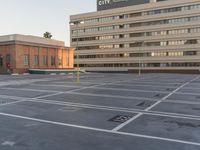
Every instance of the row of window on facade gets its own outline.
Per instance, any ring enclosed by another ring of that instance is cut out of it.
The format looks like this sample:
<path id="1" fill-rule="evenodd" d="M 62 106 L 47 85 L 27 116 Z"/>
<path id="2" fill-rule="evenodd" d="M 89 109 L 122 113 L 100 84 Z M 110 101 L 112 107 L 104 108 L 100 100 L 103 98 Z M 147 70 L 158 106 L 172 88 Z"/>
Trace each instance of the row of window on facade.
<path id="1" fill-rule="evenodd" d="M 164 57 L 168 56 L 170 57 L 187 56 L 193 56 L 198 54 L 197 51 L 174 51 L 172 52 L 154 52 L 138 53 L 126 53 L 110 54 L 104 54 L 88 55 L 80 55 L 79 58 L 82 59 L 88 59 L 105 58 L 116 58 L 133 57 Z M 76 59 L 77 57 L 78 56 L 73 57 Z"/>
<path id="2" fill-rule="evenodd" d="M 31 56 L 27 55 L 24 55 L 24 64 L 25 66 L 29 66 L 30 64 L 30 58 L 29 57 Z M 43 57 L 42 55 L 42 65 L 47 66 L 48 64 L 48 57 L 44 55 Z M 38 55 L 34 55 L 34 65 L 37 66 L 38 66 L 40 61 L 39 60 L 39 56 Z M 51 66 L 55 66 L 56 64 L 56 57 L 55 56 L 51 56 L 50 63 Z M 63 65 L 63 63 L 62 58 L 58 58 L 58 64 L 59 66 Z M 66 64 L 70 63 L 69 62 L 69 58 L 67 56 L 66 60 Z"/>
<path id="3" fill-rule="evenodd" d="M 107 26 L 99 27 L 89 28 L 74 30 L 72 30 L 72 34 L 76 34 L 78 30 L 78 33 L 86 33 L 91 32 L 104 31 L 120 29 L 124 29 L 136 27 L 148 26 L 155 25 L 172 24 L 177 24 L 189 22 L 196 21 L 200 21 L 200 16 L 193 16 L 191 17 L 185 17 L 181 18 L 169 19 L 154 21 L 143 22 L 135 23 L 126 24 L 118 25 Z"/>
<path id="4" fill-rule="evenodd" d="M 200 28 L 198 27 L 196 28 L 179 29 L 171 30 L 154 31 L 152 32 L 140 32 L 125 34 L 109 35 L 100 36 L 86 37 L 78 38 L 78 41 L 86 41 L 103 40 L 115 39 L 126 38 L 141 37 L 152 36 L 156 36 L 173 35 L 186 34 L 191 33 L 189 34 L 194 33 L 200 33 Z M 72 42 L 76 42 L 77 40 L 77 38 L 73 38 L 72 41 Z"/>
<path id="5" fill-rule="evenodd" d="M 160 46 L 170 46 L 187 45 L 196 44 L 200 44 L 200 40 L 198 39 L 191 39 L 187 40 L 181 40 L 165 41 L 149 42 L 138 42 L 123 44 L 112 44 L 102 45 L 86 46 L 80 46 L 76 49 L 80 50 L 84 50 L 99 49 L 107 49 L 120 48 L 124 48 L 139 47 L 143 47 Z"/>
<path id="6" fill-rule="evenodd" d="M 200 4 L 194 4 L 190 5 L 177 7 L 168 8 L 164 9 L 160 9 L 147 11 L 141 12 L 132 13 L 119 15 L 106 17 L 99 18 L 89 19 L 84 20 L 84 22 L 85 24 L 101 22 L 109 22 L 115 20 L 121 19 L 125 19 L 135 17 L 145 16 L 149 15 L 153 15 L 167 13 L 177 12 L 184 11 L 199 9 L 200 9 Z"/>
<path id="7" fill-rule="evenodd" d="M 142 61 L 139 65 L 139 63 L 116 63 L 100 64 L 81 64 L 78 66 L 83 67 L 140 67 L 138 66 L 143 67 L 198 67 L 200 66 L 200 62 L 183 62 L 177 63 L 179 62 L 175 63 L 176 62 L 172 63 L 142 63 Z M 75 66 L 76 68 L 76 63 Z"/>

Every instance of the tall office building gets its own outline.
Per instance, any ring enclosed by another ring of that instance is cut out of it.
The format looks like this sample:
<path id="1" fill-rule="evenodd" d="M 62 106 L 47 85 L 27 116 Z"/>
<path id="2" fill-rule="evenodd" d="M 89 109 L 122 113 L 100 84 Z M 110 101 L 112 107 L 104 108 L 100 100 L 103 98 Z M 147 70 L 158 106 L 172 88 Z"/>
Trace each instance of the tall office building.
<path id="1" fill-rule="evenodd" d="M 136 72 L 140 69 L 146 72 L 198 72 L 200 65 L 200 0 L 97 0 L 97 11 L 89 13 L 70 16 L 71 26 L 71 46 L 74 47 L 78 46 L 75 53 L 75 66 L 79 66 L 84 69 L 90 71 L 132 71 Z"/>

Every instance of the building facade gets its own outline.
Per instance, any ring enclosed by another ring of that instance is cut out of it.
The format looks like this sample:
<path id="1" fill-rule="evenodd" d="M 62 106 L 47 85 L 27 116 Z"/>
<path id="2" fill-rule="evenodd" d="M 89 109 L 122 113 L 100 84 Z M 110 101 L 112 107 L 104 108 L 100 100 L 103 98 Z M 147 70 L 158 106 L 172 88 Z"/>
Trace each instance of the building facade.
<path id="1" fill-rule="evenodd" d="M 39 37 L 32 36 L 18 35 L 14 35 L 0 36 L 0 74 L 11 73 L 23 73 L 28 72 L 29 69 L 56 69 L 73 68 L 73 59 L 74 55 L 73 53 L 73 49 L 64 46 L 64 42 L 55 40 L 47 39 Z"/>
<path id="2" fill-rule="evenodd" d="M 75 54 L 75 64 L 86 70 L 91 71 L 130 71 L 137 72 L 140 68 L 144 72 L 198 72 L 200 65 L 200 0 L 118 0 L 97 0 L 97 7 L 98 11 L 84 14 L 74 15 L 70 17 L 70 22 L 83 21 L 85 24 L 71 25 L 71 46 L 74 47 L 78 44 Z"/>

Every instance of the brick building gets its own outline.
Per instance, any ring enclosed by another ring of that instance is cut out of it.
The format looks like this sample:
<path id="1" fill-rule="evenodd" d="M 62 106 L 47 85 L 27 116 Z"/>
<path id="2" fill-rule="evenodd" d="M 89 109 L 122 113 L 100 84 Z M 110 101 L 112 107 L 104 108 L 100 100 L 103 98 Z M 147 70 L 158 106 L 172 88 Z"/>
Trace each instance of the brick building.
<path id="1" fill-rule="evenodd" d="M 16 35 L 12 35 L 0 36 L 0 74 L 11 73 L 21 73 L 28 72 L 28 69 L 62 69 L 73 68 L 73 49 L 64 46 L 65 44 L 64 42 L 55 40 L 32 36 L 23 35 L 19 35 L 15 34 Z"/>

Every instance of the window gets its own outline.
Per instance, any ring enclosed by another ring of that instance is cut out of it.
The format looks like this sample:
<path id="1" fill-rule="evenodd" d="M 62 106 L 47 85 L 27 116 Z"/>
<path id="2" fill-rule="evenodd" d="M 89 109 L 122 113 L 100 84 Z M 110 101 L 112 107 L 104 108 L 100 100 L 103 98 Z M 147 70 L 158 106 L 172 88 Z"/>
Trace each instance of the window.
<path id="1" fill-rule="evenodd" d="M 44 55 L 43 58 L 43 65 L 47 65 L 47 56 Z"/>
<path id="2" fill-rule="evenodd" d="M 6 61 L 7 63 L 11 62 L 11 56 L 12 55 L 8 54 L 6 56 Z"/>
<path id="3" fill-rule="evenodd" d="M 62 58 L 60 58 L 58 59 L 59 63 L 59 66 L 63 65 L 62 64 Z"/>
<path id="4" fill-rule="evenodd" d="M 34 65 L 39 65 L 39 57 L 40 56 L 36 55 L 34 57 Z"/>
<path id="5" fill-rule="evenodd" d="M 0 67 L 4 66 L 3 65 L 3 57 L 4 56 L 0 55 Z"/>
<path id="6" fill-rule="evenodd" d="M 197 52 L 195 51 L 187 51 L 183 53 L 184 56 L 191 55 L 197 55 Z"/>
<path id="7" fill-rule="evenodd" d="M 51 66 L 55 66 L 55 56 L 51 56 Z"/>
<path id="8" fill-rule="evenodd" d="M 69 65 L 69 57 L 66 57 L 66 65 Z"/>
<path id="9" fill-rule="evenodd" d="M 29 55 L 24 55 L 24 65 L 27 66 L 29 65 Z"/>
<path id="10" fill-rule="evenodd" d="M 99 27 L 99 31 L 100 31 L 113 30 L 113 26 L 107 26 L 103 27 Z"/>

